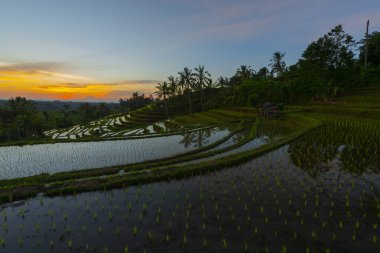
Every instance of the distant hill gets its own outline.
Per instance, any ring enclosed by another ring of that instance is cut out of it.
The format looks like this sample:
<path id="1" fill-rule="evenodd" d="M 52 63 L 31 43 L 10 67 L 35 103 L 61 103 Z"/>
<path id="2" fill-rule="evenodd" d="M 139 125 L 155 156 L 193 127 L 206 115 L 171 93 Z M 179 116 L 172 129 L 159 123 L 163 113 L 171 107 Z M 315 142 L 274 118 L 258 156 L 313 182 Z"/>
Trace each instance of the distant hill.
<path id="1" fill-rule="evenodd" d="M 83 104 L 87 102 L 81 102 L 61 101 L 34 101 L 36 104 L 38 110 L 43 111 L 59 111 L 63 109 L 65 104 L 69 106 L 69 110 L 76 110 Z M 106 103 L 108 107 L 113 108 L 117 107 L 119 103 Z M 6 104 L 8 100 L 0 100 L 0 107 L 5 105 Z M 99 102 L 91 102 L 89 103 L 93 105 L 95 104 L 99 104 Z"/>

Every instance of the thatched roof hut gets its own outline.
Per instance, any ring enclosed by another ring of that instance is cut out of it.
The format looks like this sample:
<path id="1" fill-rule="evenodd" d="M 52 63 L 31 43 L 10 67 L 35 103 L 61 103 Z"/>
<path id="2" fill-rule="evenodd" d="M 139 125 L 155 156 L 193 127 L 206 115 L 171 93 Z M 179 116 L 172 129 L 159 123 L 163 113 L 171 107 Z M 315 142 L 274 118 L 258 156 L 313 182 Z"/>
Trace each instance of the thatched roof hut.
<path id="1" fill-rule="evenodd" d="M 281 112 L 278 105 L 275 104 L 270 102 L 266 102 L 259 106 L 258 110 L 259 112 L 259 117 L 266 118 L 274 118 L 279 117 L 281 116 Z"/>

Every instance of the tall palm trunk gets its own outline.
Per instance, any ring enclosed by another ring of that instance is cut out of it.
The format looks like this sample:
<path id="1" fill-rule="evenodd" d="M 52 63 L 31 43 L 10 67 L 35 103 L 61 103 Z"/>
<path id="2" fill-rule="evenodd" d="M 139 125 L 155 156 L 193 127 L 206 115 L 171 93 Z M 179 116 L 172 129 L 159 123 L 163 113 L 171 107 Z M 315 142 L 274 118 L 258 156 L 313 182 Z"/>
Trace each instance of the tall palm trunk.
<path id="1" fill-rule="evenodd" d="M 204 110 L 203 101 L 203 93 L 201 88 L 200 90 L 201 104 L 201 110 L 203 111 Z"/>
<path id="2" fill-rule="evenodd" d="M 168 103 L 166 97 L 166 95 L 164 95 L 164 101 L 166 113 L 167 118 L 169 118 L 168 107 Z"/>
<path id="3" fill-rule="evenodd" d="M 189 109 L 189 113 L 192 113 L 192 104 L 191 97 L 191 93 L 189 90 L 188 95 Z"/>
<path id="4" fill-rule="evenodd" d="M 167 101 L 165 100 L 166 114 L 167 118 L 169 118 L 168 105 Z"/>

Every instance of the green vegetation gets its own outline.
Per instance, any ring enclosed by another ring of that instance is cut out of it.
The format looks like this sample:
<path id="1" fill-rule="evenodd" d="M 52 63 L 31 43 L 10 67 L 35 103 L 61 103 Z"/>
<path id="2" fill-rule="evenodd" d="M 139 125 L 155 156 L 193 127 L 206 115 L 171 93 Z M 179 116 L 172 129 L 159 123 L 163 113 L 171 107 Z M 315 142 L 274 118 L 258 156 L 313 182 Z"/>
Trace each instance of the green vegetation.
<path id="1" fill-rule="evenodd" d="M 241 66 L 231 78 L 220 77 L 216 84 L 202 64 L 194 69 L 187 68 L 157 85 L 157 101 L 136 92 L 131 99 L 121 99 L 118 113 L 95 119 L 85 113 L 81 117 L 87 120 L 69 127 L 46 130 L 43 125 L 37 132 L 35 125 L 39 112 L 34 109 L 32 102 L 22 98 L 11 99 L 7 108 L 3 110 L 7 118 L 1 125 L 3 140 L 19 140 L 18 144 L 57 143 L 53 145 L 12 147 L 5 144 L 0 149 L 0 213 L 0 251 L 19 252 L 75 251 L 98 252 L 301 252 L 379 252 L 380 190 L 380 89 L 377 82 L 379 78 L 378 32 L 374 32 L 369 38 L 369 64 L 364 68 L 362 52 L 356 60 L 353 39 L 339 25 L 328 33 L 309 45 L 296 65 L 287 67 L 282 52 L 275 52 L 268 70 L 265 66 L 256 72 L 249 66 Z M 256 112 L 261 104 L 270 101 L 286 107 L 277 118 L 266 118 Z M 22 160 L 26 154 L 41 154 L 42 149 L 45 155 L 43 160 L 32 156 L 26 163 Z M 51 155 L 50 151 L 62 146 L 66 147 Z M 25 171 L 17 170 L 25 165 Z M 7 161 L 13 161 L 10 167 Z"/>
<path id="2" fill-rule="evenodd" d="M 329 32 L 310 44 L 305 50 L 297 63 L 288 67 L 285 62 L 285 52 L 275 52 L 270 62 L 269 69 L 264 67 L 257 71 L 246 65 L 240 66 L 232 77 L 219 77 L 215 83 L 209 73 L 202 64 L 193 69 L 186 67 L 175 76 L 171 75 L 164 81 L 157 85 L 157 99 L 135 92 L 129 99 L 120 99 L 120 106 L 112 111 L 104 104 L 95 105 L 83 104 L 76 112 L 66 107 L 60 112 L 40 112 L 35 110 L 31 101 L 21 98 L 17 98 L 9 101 L 8 106 L 1 109 L 0 141 L 10 144 L 29 143 L 28 139 L 39 139 L 43 136 L 57 140 L 96 139 L 102 138 L 111 139 L 132 135 L 136 132 L 152 133 L 151 128 L 159 133 L 162 127 L 154 123 L 166 120 L 178 115 L 206 111 L 223 107 L 257 107 L 266 101 L 274 102 L 280 105 L 330 105 L 338 103 L 351 104 L 370 105 L 378 101 L 376 92 L 370 96 L 356 97 L 357 101 L 353 101 L 352 94 L 367 90 L 377 90 L 376 85 L 380 75 L 378 70 L 380 59 L 378 53 L 379 32 L 374 32 L 370 34 L 368 43 L 369 47 L 368 65 L 364 68 L 363 59 L 363 39 L 358 43 L 338 25 Z M 356 45 L 360 45 L 359 50 L 359 57 L 355 58 Z M 111 114 L 115 114 L 104 120 L 95 120 Z"/>
<path id="3" fill-rule="evenodd" d="M 246 143 L 257 135 L 257 129 L 259 121 L 254 125 L 247 136 L 236 144 L 223 149 L 204 153 L 199 153 L 212 148 L 226 140 L 227 138 L 206 147 L 190 152 L 166 159 L 145 162 L 132 165 L 101 169 L 97 169 L 59 173 L 52 175 L 42 175 L 25 178 L 5 180 L 1 181 L 0 195 L 2 195 L 1 199 L 8 201 L 10 195 L 14 199 L 23 198 L 35 193 L 49 190 L 49 194 L 67 192 L 79 192 L 97 189 L 101 189 L 105 187 L 118 187 L 130 184 L 136 184 L 175 177 L 182 177 L 185 175 L 191 175 L 197 172 L 206 172 L 214 169 L 228 167 L 239 163 L 280 146 L 296 138 L 305 132 L 319 125 L 318 121 L 290 114 L 288 119 L 281 124 L 288 124 L 293 129 L 299 129 L 274 142 L 252 151 L 231 156 L 215 161 L 212 163 L 206 162 L 198 164 L 178 167 L 168 165 L 206 157 L 231 150 Z M 97 176 L 111 175 L 115 173 L 115 176 L 97 179 Z M 86 180 L 86 184 L 81 183 L 80 178 L 88 178 L 91 180 Z M 122 175 L 118 174 L 120 170 L 124 170 L 126 174 Z M 28 190 L 28 195 L 26 195 L 22 189 Z M 234 131 L 240 131 L 242 127 L 238 127 Z M 65 185 L 65 190 L 61 189 L 60 185 Z M 149 174 L 145 173 L 148 169 Z M 203 113 L 198 116 L 201 117 Z"/>
<path id="4" fill-rule="evenodd" d="M 35 102 L 21 97 L 16 97 L 8 100 L 4 107 L 0 107 L 0 142 L 24 141 L 40 139 L 44 137 L 44 131 L 55 128 L 62 128 L 70 126 L 74 124 L 84 123 L 93 120 L 102 118 L 112 113 L 112 111 L 105 103 L 101 103 L 93 105 L 86 103 L 82 104 L 79 109 L 71 110 L 68 104 L 65 104 L 63 108 L 59 111 L 41 111 L 37 109 Z"/>
<path id="5" fill-rule="evenodd" d="M 109 252 L 135 252 L 143 249 L 149 252 L 177 249 L 201 251 L 247 251 L 294 252 L 299 250 L 323 252 L 355 252 L 359 249 L 369 251 L 378 249 L 378 224 L 380 212 L 379 191 L 377 179 L 380 150 L 377 140 L 380 136 L 378 119 L 369 119 L 358 121 L 356 116 L 347 116 L 309 111 L 288 113 L 283 119 L 262 119 L 244 123 L 239 126 L 249 126 L 249 136 L 283 133 L 284 137 L 252 150 L 208 162 L 180 166 L 174 163 L 163 165 L 158 162 L 151 162 L 115 168 L 115 173 L 121 169 L 125 170 L 124 174 L 104 176 L 89 178 L 93 170 L 2 181 L 1 184 L 15 191 L 2 198 L 17 200 L 17 194 L 28 188 L 28 192 L 45 193 L 45 195 L 27 200 L 27 205 L 5 207 L 1 213 L 3 234 L 0 238 L 0 246 L 7 249 L 48 251 L 73 250 L 77 247 L 90 250 Z M 81 173 L 83 177 L 73 178 Z"/>
<path id="6" fill-rule="evenodd" d="M 165 94 L 164 103 L 166 107 L 172 104 L 187 107 L 189 112 L 205 111 L 209 109 L 230 106 L 251 106 L 256 107 L 261 104 L 268 101 L 289 105 L 302 104 L 334 104 L 342 95 L 351 94 L 357 90 L 369 86 L 377 86 L 380 75 L 379 68 L 380 64 L 379 47 L 379 32 L 373 32 L 369 37 L 369 47 L 368 66 L 364 67 L 363 45 L 365 40 L 356 43 L 353 37 L 345 32 L 342 26 L 338 25 L 329 32 L 310 44 L 304 51 L 301 57 L 296 64 L 287 67 L 284 59 L 286 54 L 281 52 L 275 52 L 270 62 L 270 70 L 264 67 L 257 71 L 246 65 L 240 66 L 232 77 L 219 77 L 215 84 L 212 79 L 210 74 L 206 71 L 204 66 L 199 66 L 193 70 L 187 67 L 179 73 L 177 78 L 170 76 L 160 87 L 160 94 Z M 359 49 L 359 58 L 355 57 L 357 45 L 361 45 Z M 373 101 L 378 97 L 373 96 Z"/>

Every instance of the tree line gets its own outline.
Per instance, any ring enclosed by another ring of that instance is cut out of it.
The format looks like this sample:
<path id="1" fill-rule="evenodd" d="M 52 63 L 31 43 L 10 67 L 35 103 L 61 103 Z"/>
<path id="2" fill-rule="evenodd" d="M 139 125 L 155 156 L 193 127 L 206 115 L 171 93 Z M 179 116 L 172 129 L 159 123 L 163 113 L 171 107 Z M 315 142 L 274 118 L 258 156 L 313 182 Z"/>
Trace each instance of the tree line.
<path id="1" fill-rule="evenodd" d="M 92 121 L 114 113 L 123 113 L 143 107 L 151 103 L 155 103 L 165 109 L 168 117 L 170 106 L 179 107 L 190 113 L 225 106 L 257 106 L 267 101 L 285 104 L 325 103 L 353 88 L 372 85 L 380 85 L 380 32 L 376 31 L 368 35 L 368 50 L 367 65 L 364 67 L 364 47 L 365 42 L 364 38 L 357 42 L 338 25 L 317 40 L 309 44 L 295 65 L 287 66 L 284 60 L 286 53 L 282 52 L 275 52 L 270 60 L 270 64 L 255 71 L 251 66 L 243 65 L 239 67 L 231 77 L 220 76 L 214 81 L 211 75 L 202 64 L 193 69 L 186 67 L 175 75 L 168 76 L 166 80 L 157 84 L 155 93 L 157 97 L 147 96 L 143 93 L 134 92 L 130 98 L 120 98 L 118 108 L 110 108 L 104 103 L 94 104 L 84 103 L 77 109 L 71 109 L 69 105 L 64 105 L 60 111 L 38 111 L 34 102 L 25 98 L 19 97 L 9 99 L 5 106 L 0 107 L 0 141 L 8 141 L 42 137 L 45 130 L 57 128 L 63 128 Z"/>
<path id="2" fill-rule="evenodd" d="M 120 98 L 119 104 L 112 105 L 104 103 L 90 103 L 86 102 L 79 105 L 75 104 L 75 107 L 70 106 L 70 104 L 64 104 L 63 106 L 58 102 L 60 109 L 46 110 L 42 109 L 38 109 L 37 103 L 24 97 L 17 97 L 11 98 L 2 106 L 0 106 L 0 142 L 23 140 L 34 138 L 40 138 L 44 136 L 43 132 L 50 129 L 67 128 L 79 124 L 84 124 L 104 117 L 112 114 L 125 113 L 145 106 L 155 101 L 152 95 L 146 96 L 144 93 L 134 92 L 130 98 Z M 56 102 L 50 102 L 55 106 Z"/>
<path id="3" fill-rule="evenodd" d="M 21 97 L 16 97 L 8 100 L 4 107 L 0 107 L 0 141 L 4 142 L 9 141 L 22 140 L 34 138 L 40 138 L 44 136 L 43 132 L 49 129 L 62 128 L 84 123 L 94 120 L 99 119 L 112 113 L 114 111 L 104 103 L 93 104 L 87 103 L 82 103 L 78 109 L 70 109 L 69 105 L 64 105 L 62 109 L 58 111 L 44 111 L 38 110 L 34 101 Z"/>
<path id="4" fill-rule="evenodd" d="M 297 63 L 288 67 L 284 60 L 286 53 L 282 52 L 275 52 L 270 60 L 270 64 L 256 71 L 249 66 L 245 65 L 240 66 L 232 77 L 219 76 L 214 84 L 210 74 L 202 64 L 193 69 L 186 67 L 175 76 L 171 75 L 164 81 L 158 83 L 156 92 L 157 96 L 162 102 L 168 112 L 168 104 L 184 103 L 186 101 L 188 112 L 199 111 L 220 106 L 256 106 L 266 101 L 270 101 L 284 104 L 307 103 L 311 102 L 318 103 L 326 103 L 349 90 L 357 87 L 380 84 L 380 33 L 376 31 L 368 36 L 368 64 L 364 68 L 364 38 L 356 42 L 353 37 L 344 31 L 342 25 L 338 25 L 329 32 L 307 46 Z"/>

